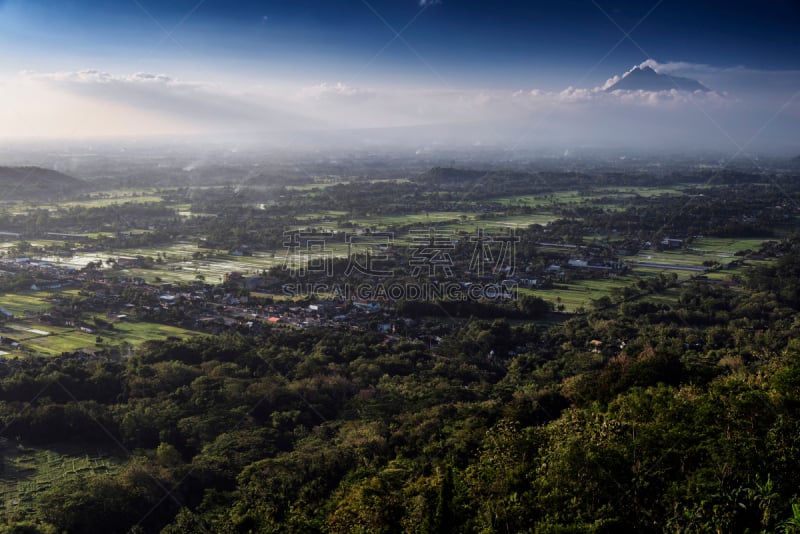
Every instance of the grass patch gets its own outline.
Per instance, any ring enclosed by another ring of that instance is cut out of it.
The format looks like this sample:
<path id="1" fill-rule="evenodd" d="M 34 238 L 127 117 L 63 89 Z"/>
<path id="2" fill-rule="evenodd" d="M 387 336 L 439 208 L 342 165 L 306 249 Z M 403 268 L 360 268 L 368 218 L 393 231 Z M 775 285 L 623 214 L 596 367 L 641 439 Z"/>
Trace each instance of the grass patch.
<path id="1" fill-rule="evenodd" d="M 764 242 L 776 239 L 771 237 L 755 238 L 714 238 L 704 237 L 693 240 L 690 246 L 693 249 L 713 254 L 732 255 L 743 250 L 758 250 Z"/>
<path id="2" fill-rule="evenodd" d="M 24 347 L 32 351 L 45 355 L 53 356 L 62 354 L 64 352 L 74 352 L 84 348 L 94 348 L 96 343 L 96 336 L 92 334 L 88 334 L 71 328 L 59 328 L 55 329 L 51 328 L 51 334 L 47 336 L 39 336 L 22 340 Z"/>
<path id="3" fill-rule="evenodd" d="M 197 336 L 202 334 L 198 332 L 174 326 L 155 323 L 121 321 L 114 323 L 114 329 L 108 330 L 104 330 L 98 334 L 105 339 L 114 342 L 126 342 L 136 345 L 146 341 L 164 339 L 168 337 L 174 337 L 185 338 Z"/>
<path id="4" fill-rule="evenodd" d="M 0 305 L 11 312 L 17 317 L 29 317 L 46 311 L 50 306 L 50 301 L 56 294 L 49 292 L 41 291 L 43 292 L 30 292 L 10 293 L 0 296 Z"/>
<path id="5" fill-rule="evenodd" d="M 102 348 L 97 346 L 97 337 L 101 337 L 104 344 L 118 345 L 128 343 L 135 346 L 145 341 L 163 339 L 170 336 L 183 338 L 200 335 L 198 332 L 164 324 L 143 322 L 121 321 L 114 323 L 114 328 L 90 333 L 83 332 L 74 327 L 42 323 L 38 319 L 38 315 L 49 310 L 52 298 L 67 298 L 77 295 L 77 290 L 22 292 L 3 295 L 0 299 L 0 305 L 15 314 L 15 319 L 4 325 L 2 330 L 6 336 L 20 342 L 26 350 L 46 356 L 59 355 L 64 352 L 74 352 L 84 348 Z M 88 315 L 86 319 L 90 323 L 95 316 L 107 321 L 103 314 Z M 13 357 L 22 353 L 11 350 L 7 357 Z"/>

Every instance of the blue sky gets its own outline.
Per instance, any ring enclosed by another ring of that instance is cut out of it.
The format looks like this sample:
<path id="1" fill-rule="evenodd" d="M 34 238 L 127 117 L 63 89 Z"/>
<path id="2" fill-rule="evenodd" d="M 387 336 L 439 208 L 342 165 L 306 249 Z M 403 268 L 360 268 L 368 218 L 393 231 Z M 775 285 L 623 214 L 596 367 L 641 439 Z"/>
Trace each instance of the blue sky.
<path id="1" fill-rule="evenodd" d="M 321 124 L 327 127 L 386 127 L 424 124 L 428 110 L 440 111 L 437 97 L 452 106 L 450 113 L 432 113 L 434 122 L 503 120 L 516 112 L 482 109 L 515 94 L 556 95 L 570 88 L 591 90 L 647 60 L 668 71 L 701 79 L 728 104 L 700 102 L 709 115 L 720 112 L 719 122 L 731 118 L 737 103 L 748 111 L 731 123 L 741 124 L 756 108 L 763 115 L 747 119 L 755 125 L 760 117 L 766 122 L 797 90 L 800 67 L 800 6 L 796 1 L 720 2 L 585 0 L 480 2 L 468 0 L 275 0 L 271 1 L 191 0 L 0 0 L 0 90 L 19 103 L 14 121 L 7 110 L 0 136 L 12 135 L 10 124 L 19 123 L 29 135 L 39 135 L 34 121 L 21 118 L 26 94 L 52 100 L 53 110 L 69 104 L 84 114 L 96 104 L 96 124 L 125 122 L 123 114 L 137 113 L 128 132 L 136 136 L 156 127 L 183 133 L 219 128 L 227 131 L 243 128 L 238 109 L 267 102 L 254 116 L 267 123 Z M 185 116 L 193 105 L 203 107 L 203 99 L 215 100 L 232 120 L 214 121 L 211 113 L 199 121 Z M 71 116 L 61 114 L 52 134 L 90 135 L 94 128 L 67 125 Z M 333 97 L 361 106 L 368 100 L 375 107 L 361 117 Z M 536 113 L 555 107 L 553 96 L 532 106 Z M 125 134 L 125 127 L 114 127 L 105 134 Z M 47 121 L 47 110 L 39 110 L 37 120 Z M 793 100 L 782 116 L 795 112 Z M 586 115 L 598 120 L 596 106 Z M 653 105 L 662 99 L 642 97 Z"/>
<path id="2" fill-rule="evenodd" d="M 230 69 L 271 68 L 282 77 L 304 79 L 331 74 L 361 76 L 367 80 L 431 84 L 439 75 L 452 84 L 516 85 L 538 81 L 567 84 L 592 66 L 624 36 L 614 22 L 627 31 L 647 16 L 630 36 L 653 58 L 725 66 L 743 65 L 751 68 L 790 69 L 799 67 L 800 41 L 795 35 L 800 23 L 800 7 L 793 1 L 721 2 L 570 0 L 487 2 L 444 0 L 421 6 L 419 0 L 348 0 L 275 0 L 271 1 L 191 0 L 4 0 L 0 9 L 4 63 L 24 68 L 35 66 L 87 68 L 87 61 L 110 67 L 172 67 L 176 70 Z M 626 40 L 596 70 L 594 81 L 649 58 L 633 43 Z M 387 24 L 399 32 L 410 22 L 400 38 L 390 42 L 394 34 Z"/>

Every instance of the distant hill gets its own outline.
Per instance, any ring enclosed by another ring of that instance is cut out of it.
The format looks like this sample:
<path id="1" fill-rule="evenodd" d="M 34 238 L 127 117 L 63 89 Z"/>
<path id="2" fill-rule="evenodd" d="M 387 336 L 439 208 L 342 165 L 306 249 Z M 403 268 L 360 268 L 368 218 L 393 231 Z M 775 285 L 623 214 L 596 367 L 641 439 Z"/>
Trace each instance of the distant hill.
<path id="1" fill-rule="evenodd" d="M 544 194 L 571 189 L 580 190 L 602 187 L 669 187 L 679 181 L 685 183 L 706 183 L 713 178 L 715 184 L 738 184 L 751 183 L 758 178 L 755 173 L 730 169 L 717 171 L 705 170 L 690 173 L 680 172 L 657 173 L 621 172 L 613 169 L 594 172 L 560 171 L 486 170 L 440 167 L 435 167 L 412 178 L 412 182 L 422 185 L 428 189 L 460 194 L 459 200 L 472 200 L 480 202 L 504 196 Z"/>
<path id="2" fill-rule="evenodd" d="M 50 199 L 67 196 L 71 196 L 87 189 L 88 184 L 82 180 L 53 170 L 32 166 L 30 167 L 0 167 L 0 200 L 37 199 Z"/>
<path id="3" fill-rule="evenodd" d="M 605 90 L 610 93 L 617 90 L 638 91 L 666 91 L 678 89 L 684 91 L 692 92 L 697 91 L 708 92 L 711 90 L 699 82 L 695 80 L 688 78 L 657 73 L 656 71 L 649 67 L 634 67 L 631 71 L 613 85 Z"/>
<path id="4" fill-rule="evenodd" d="M 462 199 L 479 200 L 503 194 L 524 194 L 548 192 L 558 187 L 576 186 L 585 182 L 584 177 L 574 173 L 566 172 L 562 173 L 532 172 L 509 170 L 480 170 L 440 167 L 435 167 L 417 176 L 412 181 L 431 189 L 463 194 Z"/>

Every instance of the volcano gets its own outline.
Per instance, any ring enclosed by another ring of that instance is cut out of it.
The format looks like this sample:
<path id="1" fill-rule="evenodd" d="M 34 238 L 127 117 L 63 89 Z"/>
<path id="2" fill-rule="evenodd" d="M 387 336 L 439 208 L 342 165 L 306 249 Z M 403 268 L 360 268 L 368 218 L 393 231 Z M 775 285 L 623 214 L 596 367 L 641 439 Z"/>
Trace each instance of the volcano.
<path id="1" fill-rule="evenodd" d="M 658 73 L 650 67 L 647 66 L 643 67 L 635 67 L 613 85 L 605 90 L 611 92 L 619 90 L 630 91 L 666 91 L 675 90 L 691 92 L 699 91 L 708 93 L 710 89 L 694 79 Z"/>

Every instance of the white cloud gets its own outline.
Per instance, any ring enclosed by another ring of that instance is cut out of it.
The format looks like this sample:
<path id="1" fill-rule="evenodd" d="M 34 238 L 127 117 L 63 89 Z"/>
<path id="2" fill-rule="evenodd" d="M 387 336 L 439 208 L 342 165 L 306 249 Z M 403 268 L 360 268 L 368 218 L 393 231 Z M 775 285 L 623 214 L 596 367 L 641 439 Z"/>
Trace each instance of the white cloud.
<path id="1" fill-rule="evenodd" d="M 375 92 L 371 90 L 367 90 L 346 85 L 340 82 L 333 84 L 328 84 L 326 81 L 319 84 L 302 88 L 297 95 L 301 99 L 311 99 L 318 100 L 342 98 L 355 99 L 367 98 L 374 96 Z"/>
<path id="2" fill-rule="evenodd" d="M 535 125 L 542 141 L 580 136 L 608 139 L 612 130 L 619 131 L 618 138 L 640 142 L 639 135 L 656 135 L 658 129 L 669 130 L 675 138 L 697 139 L 710 114 L 722 124 L 729 116 L 736 126 L 756 121 L 744 115 L 764 116 L 750 134 L 758 129 L 784 100 L 760 97 L 765 78 L 776 85 L 776 93 L 791 87 L 796 75 L 769 76 L 739 69 L 712 69 L 703 75 L 715 76 L 711 88 L 727 88 L 729 80 L 745 80 L 754 92 L 731 94 L 710 92 L 689 94 L 678 91 L 604 91 L 622 77 L 617 75 L 596 88 L 569 87 L 554 91 L 530 88 L 515 91 L 458 89 L 426 90 L 395 87 L 362 87 L 327 81 L 304 87 L 267 88 L 253 85 L 247 93 L 215 85 L 184 80 L 165 74 L 144 72 L 125 74 L 114 74 L 98 70 L 49 73 L 28 72 L 0 83 L 0 99 L 15 102 L 14 110 L 0 107 L 0 137 L 23 133 L 33 135 L 140 135 L 172 133 L 242 133 L 320 129 L 402 128 L 419 127 L 428 132 L 447 132 L 458 138 L 498 140 Z M 659 64 L 653 62 L 646 64 L 673 72 L 692 64 L 678 62 Z M 782 112 L 787 117 L 797 116 L 800 102 Z M 710 133 L 719 136 L 718 128 Z"/>
<path id="3" fill-rule="evenodd" d="M 668 74 L 679 72 L 687 72 L 691 71 L 696 72 L 710 72 L 719 70 L 719 69 L 706 64 L 698 64 L 687 62 L 672 62 L 660 63 L 652 59 L 649 59 L 637 65 L 641 68 L 649 67 L 659 73 Z"/>
<path id="4" fill-rule="evenodd" d="M 156 74 L 141 72 L 128 75 L 116 76 L 104 71 L 94 70 L 73 71 L 48 73 L 39 73 L 32 71 L 23 71 L 23 75 L 35 80 L 61 84 L 83 84 L 88 85 L 97 84 L 134 83 L 167 85 L 200 88 L 200 84 L 191 84 L 180 82 L 163 74 Z"/>
<path id="5" fill-rule="evenodd" d="M 151 114 L 202 130 L 300 129 L 315 126 L 301 117 L 313 117 L 317 126 L 327 128 L 407 127 L 417 125 L 467 123 L 486 121 L 517 121 L 532 114 L 540 114 L 551 108 L 557 109 L 558 113 L 579 113 L 592 106 L 605 109 L 623 106 L 675 108 L 689 103 L 688 99 L 678 91 L 649 92 L 603 92 L 614 78 L 601 87 L 589 88 L 568 87 L 561 91 L 546 91 L 535 89 L 513 92 L 504 91 L 446 90 L 433 91 L 385 88 L 377 89 L 352 86 L 339 82 L 323 82 L 283 94 L 270 94 L 262 91 L 249 95 L 236 94 L 212 85 L 179 80 L 167 75 L 142 72 L 125 75 L 118 75 L 96 70 L 39 74 L 26 72 L 26 77 L 54 90 Z"/>
<path id="6" fill-rule="evenodd" d="M 600 88 L 601 90 L 605 90 L 611 87 L 617 83 L 618 81 L 622 79 L 622 77 L 618 75 L 616 75 L 606 80 L 606 81 Z"/>
<path id="7" fill-rule="evenodd" d="M 41 76 L 24 73 L 7 79 L 0 87 L 0 101 L 14 101 L 14 106 L 0 106 L 0 137 L 52 137 L 63 138 L 168 134 L 190 134 L 195 131 L 188 122 L 142 108 L 134 108 L 122 102 L 95 98 L 73 91 L 68 91 Z M 88 84 L 99 83 L 108 83 L 108 79 L 98 73 L 83 72 L 74 76 L 58 76 L 64 78 L 72 78 Z"/>
<path id="8" fill-rule="evenodd" d="M 307 126 L 309 121 L 287 111 L 285 106 L 271 106 L 269 100 L 235 93 L 210 84 L 182 81 L 163 74 L 140 72 L 127 75 L 118 75 L 96 70 L 47 73 L 24 72 L 23 77 L 28 81 L 63 95 L 69 95 L 100 104 L 113 105 L 130 113 L 145 113 L 160 117 L 161 121 L 197 131 L 268 130 Z"/>
<path id="9" fill-rule="evenodd" d="M 595 90 L 589 89 L 575 88 L 570 86 L 557 94 L 557 100 L 562 103 L 577 103 L 593 101 L 597 99 L 599 93 Z"/>

